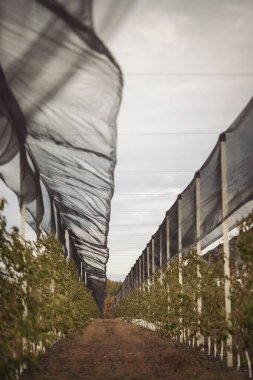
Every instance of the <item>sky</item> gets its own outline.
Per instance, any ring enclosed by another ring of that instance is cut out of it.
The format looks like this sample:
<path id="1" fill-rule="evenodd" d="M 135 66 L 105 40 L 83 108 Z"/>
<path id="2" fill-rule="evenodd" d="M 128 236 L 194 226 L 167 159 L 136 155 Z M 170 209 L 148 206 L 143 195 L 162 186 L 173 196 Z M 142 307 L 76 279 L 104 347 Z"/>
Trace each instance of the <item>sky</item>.
<path id="1" fill-rule="evenodd" d="M 122 69 L 124 80 L 123 97 L 118 119 L 118 133 L 117 164 L 115 174 L 115 191 L 113 199 L 108 243 L 110 251 L 110 256 L 107 268 L 107 276 L 112 279 L 123 280 L 162 221 L 166 212 L 174 202 L 177 196 L 186 187 L 208 156 L 215 144 L 220 133 L 228 128 L 253 95 L 253 0 L 94 0 L 94 26 L 98 34 L 112 52 Z M 16 198 L 1 183 L 0 190 L 9 202 L 6 213 L 10 225 L 19 225 L 19 214 Z M 27 225 L 27 240 L 35 235 Z"/>
<path id="2" fill-rule="evenodd" d="M 118 142 L 117 165 L 115 173 L 115 192 L 113 197 L 109 237 L 110 258 L 107 267 L 107 277 L 114 279 L 124 279 L 162 221 L 166 212 L 174 202 L 177 196 L 186 187 L 208 156 L 215 144 L 220 133 L 228 128 L 253 95 L 253 2 L 241 0 L 102 0 L 96 0 L 94 5 L 95 27 L 99 35 L 112 52 L 122 68 L 124 79 L 123 99 L 118 119 Z"/>

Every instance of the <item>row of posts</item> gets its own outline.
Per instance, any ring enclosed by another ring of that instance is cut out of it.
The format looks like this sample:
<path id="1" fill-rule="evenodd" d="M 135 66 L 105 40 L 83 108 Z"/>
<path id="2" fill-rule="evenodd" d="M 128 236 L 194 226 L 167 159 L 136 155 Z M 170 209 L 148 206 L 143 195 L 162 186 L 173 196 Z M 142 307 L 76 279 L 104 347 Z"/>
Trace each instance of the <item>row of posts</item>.
<path id="1" fill-rule="evenodd" d="M 231 324 L 231 298 L 230 279 L 229 232 L 227 220 L 228 206 L 227 167 L 226 140 L 225 134 L 220 136 L 220 148 L 221 154 L 220 158 L 221 172 L 222 203 L 223 233 L 224 267 L 225 283 L 224 287 L 225 301 L 225 309 L 226 321 L 228 328 Z M 136 262 L 135 266 L 130 271 L 122 285 L 121 292 L 121 296 L 124 297 L 133 288 L 144 282 L 145 278 L 145 258 L 143 253 Z M 200 174 L 198 171 L 195 176 L 195 183 L 196 215 L 196 244 L 197 254 L 201 256 L 200 223 L 201 212 L 200 207 Z M 150 274 L 150 268 L 152 276 L 155 272 L 155 241 L 153 236 L 150 244 L 147 245 L 146 252 L 146 267 L 148 278 Z M 179 263 L 182 259 L 182 196 L 178 195 L 178 249 Z M 227 363 L 228 367 L 233 367 L 232 340 L 232 335 L 228 333 L 226 342 L 227 348 Z M 169 215 L 166 213 L 166 253 L 167 263 L 169 263 L 170 257 Z M 162 267 L 162 232 L 160 229 L 159 242 L 159 259 L 160 267 Z M 202 301 L 200 297 L 197 301 L 198 314 L 201 315 L 202 309 Z M 179 270 L 179 283 L 183 284 L 182 272 Z M 197 277 L 201 276 L 199 269 L 197 267 Z M 150 260 L 151 262 L 151 269 L 150 266 Z"/>

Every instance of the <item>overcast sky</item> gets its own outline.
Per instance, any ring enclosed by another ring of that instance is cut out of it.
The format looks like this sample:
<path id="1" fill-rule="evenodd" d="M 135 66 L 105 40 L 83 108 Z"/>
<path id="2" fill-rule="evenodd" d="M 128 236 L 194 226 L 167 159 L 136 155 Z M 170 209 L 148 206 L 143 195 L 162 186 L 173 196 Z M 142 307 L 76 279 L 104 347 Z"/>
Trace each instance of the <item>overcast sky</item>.
<path id="1" fill-rule="evenodd" d="M 124 278 L 162 221 L 166 210 L 170 208 L 177 196 L 187 185 L 208 156 L 215 144 L 220 133 L 227 129 L 253 95 L 253 1 L 238 0 L 95 0 L 95 26 L 100 36 L 114 54 L 122 69 L 125 83 L 122 104 L 118 120 L 118 162 L 115 174 L 115 192 L 113 200 L 109 239 L 110 257 L 107 269 L 108 278 Z"/>
<path id="2" fill-rule="evenodd" d="M 227 129 L 253 95 L 253 0 L 94 0 L 94 21 L 97 32 L 112 52 L 120 65 L 124 75 L 124 87 L 122 104 L 118 120 L 118 162 L 115 174 L 115 193 L 113 199 L 109 238 L 110 257 L 107 270 L 108 277 L 113 279 L 124 278 L 162 221 L 166 210 L 170 208 L 177 196 L 187 185 L 208 156 L 216 142 L 220 132 Z M 18 208 L 8 207 L 7 214 L 10 224 L 19 225 Z M 9 203 L 17 205 L 16 199 L 1 184 L 1 194 L 7 196 Z M 27 239 L 34 235 L 28 230 Z"/>

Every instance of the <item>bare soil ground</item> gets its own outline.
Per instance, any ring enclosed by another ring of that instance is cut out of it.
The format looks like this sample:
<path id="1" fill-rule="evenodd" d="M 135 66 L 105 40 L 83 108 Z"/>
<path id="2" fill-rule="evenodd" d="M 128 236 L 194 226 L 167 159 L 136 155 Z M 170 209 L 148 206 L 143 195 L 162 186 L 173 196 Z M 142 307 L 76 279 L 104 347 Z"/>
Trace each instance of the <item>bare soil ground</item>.
<path id="1" fill-rule="evenodd" d="M 120 379 L 135 380 L 154 380 L 158 379 L 179 380 L 226 380 L 242 380 L 247 379 L 247 373 L 240 372 L 226 368 L 224 363 L 210 358 L 193 350 L 161 336 L 157 333 L 118 320 L 107 319 L 103 320 L 95 320 L 87 327 L 82 335 L 76 335 L 70 340 L 58 342 L 43 355 L 39 363 L 39 370 L 23 373 L 22 380 L 116 380 Z"/>

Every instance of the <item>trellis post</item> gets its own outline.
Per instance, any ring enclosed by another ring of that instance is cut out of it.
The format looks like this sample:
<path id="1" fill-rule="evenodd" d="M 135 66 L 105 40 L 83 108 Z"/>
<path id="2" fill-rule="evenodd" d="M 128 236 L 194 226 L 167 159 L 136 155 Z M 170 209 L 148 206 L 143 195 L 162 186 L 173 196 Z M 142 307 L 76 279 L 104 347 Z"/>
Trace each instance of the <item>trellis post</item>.
<path id="1" fill-rule="evenodd" d="M 200 230 L 200 218 L 201 216 L 200 211 L 201 213 L 200 204 L 200 172 L 196 172 L 195 177 L 195 196 L 196 206 L 195 204 L 196 212 L 196 248 L 198 259 L 199 260 L 201 257 L 201 251 Z M 203 337 L 200 332 L 200 318 L 202 311 L 202 298 L 199 293 L 198 296 L 197 301 L 198 323 L 198 328 L 197 345 L 203 344 Z M 198 286 L 198 294 L 200 291 L 201 287 L 200 283 L 201 275 L 199 263 L 198 261 L 197 265 L 197 278 L 199 283 Z"/>
<path id="2" fill-rule="evenodd" d="M 145 281 L 145 265 L 144 267 L 145 261 L 144 252 L 142 252 L 142 257 L 141 255 L 142 259 L 142 274 L 143 284 Z"/>
<path id="3" fill-rule="evenodd" d="M 65 230 L 65 243 L 67 251 L 67 258 L 69 261 L 72 257 L 72 249 L 70 235 L 69 231 L 66 228 Z"/>
<path id="4" fill-rule="evenodd" d="M 20 172 L 20 195 L 21 203 L 20 218 L 21 216 L 20 225 L 20 234 L 24 244 L 25 242 L 25 234 L 26 230 L 25 226 L 26 220 L 26 211 L 23 193 L 23 189 L 22 172 L 23 174 L 22 165 L 22 156 L 20 151 L 20 158 L 19 156 L 20 162 L 19 160 L 20 168 L 19 166 Z M 27 349 L 27 340 L 24 336 L 22 339 L 22 350 L 24 354 L 26 353 Z M 24 308 L 23 313 L 23 319 L 27 319 L 27 305 L 23 299 L 22 303 Z M 23 289 L 24 292 L 27 293 L 27 284 L 25 280 L 22 285 Z M 24 363 L 20 365 L 20 367 L 21 373 L 24 369 L 28 368 L 27 367 L 26 363 Z"/>
<path id="5" fill-rule="evenodd" d="M 83 279 L 83 264 L 81 260 L 80 269 L 80 281 L 84 280 Z"/>
<path id="6" fill-rule="evenodd" d="M 60 228 L 61 230 L 60 221 L 60 217 L 57 209 L 53 200 L 53 208 L 55 219 L 55 230 L 56 228 L 55 234 L 56 238 L 60 241 Z"/>
<path id="7" fill-rule="evenodd" d="M 182 271 L 181 267 L 182 259 L 182 198 L 181 193 L 178 197 L 178 248 L 179 266 L 179 284 L 181 285 L 183 284 Z"/>
<path id="8" fill-rule="evenodd" d="M 160 225 L 159 238 L 159 250 L 160 256 L 159 265 L 161 269 L 162 265 L 162 261 L 163 251 L 162 247 L 163 249 L 162 245 L 163 241 L 162 236 L 162 229 Z"/>
<path id="9" fill-rule="evenodd" d="M 223 221 L 222 225 L 223 229 L 223 237 L 224 241 L 223 245 L 224 255 L 224 265 L 225 287 L 225 304 L 226 321 L 228 329 L 231 325 L 231 295 L 230 272 L 230 263 L 229 240 L 229 234 L 227 221 L 228 209 L 228 197 L 227 174 L 227 163 L 226 140 L 226 135 L 222 134 L 220 137 L 221 166 L 221 180 L 222 202 L 222 215 Z M 232 339 L 232 335 L 228 332 L 226 341 L 227 349 L 227 366 L 232 368 L 233 364 Z"/>
<path id="10" fill-rule="evenodd" d="M 166 214 L 166 249 L 167 263 L 170 259 L 170 239 L 169 222 L 169 216 L 170 215 Z"/>
<path id="11" fill-rule="evenodd" d="M 147 252 L 146 250 L 147 254 L 147 269 L 148 279 L 150 275 L 150 249 L 148 244 L 147 246 Z"/>
<path id="12" fill-rule="evenodd" d="M 26 230 L 25 226 L 26 220 L 26 211 L 24 199 L 23 195 L 23 191 L 22 174 L 23 170 L 22 169 L 22 163 L 21 152 L 20 154 L 20 193 L 21 205 L 20 216 L 21 218 L 20 223 L 21 221 L 20 230 L 21 237 L 24 241 L 25 239 L 25 234 Z"/>
<path id="13" fill-rule="evenodd" d="M 40 226 L 38 221 L 39 213 L 39 201 L 37 196 L 36 201 L 36 235 L 37 241 L 39 240 L 40 236 Z"/>
<path id="14" fill-rule="evenodd" d="M 143 283 L 142 282 L 142 264 L 141 255 L 138 260 L 139 260 L 139 284 Z"/>
<path id="15" fill-rule="evenodd" d="M 178 254 L 179 274 L 179 283 L 181 287 L 183 283 L 182 270 L 182 198 L 181 194 L 179 195 L 178 196 Z M 180 337 L 180 342 L 182 342 L 184 337 L 184 330 L 181 330 Z M 182 323 L 182 318 L 180 315 L 179 322 L 180 320 L 180 326 Z M 181 315 L 181 311 L 180 309 L 180 313 Z M 182 293 L 182 288 L 181 291 Z"/>
<path id="16" fill-rule="evenodd" d="M 154 274 L 155 270 L 155 244 L 154 237 L 152 237 L 151 244 L 152 261 L 152 275 Z"/>

